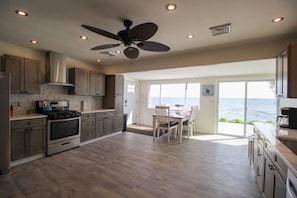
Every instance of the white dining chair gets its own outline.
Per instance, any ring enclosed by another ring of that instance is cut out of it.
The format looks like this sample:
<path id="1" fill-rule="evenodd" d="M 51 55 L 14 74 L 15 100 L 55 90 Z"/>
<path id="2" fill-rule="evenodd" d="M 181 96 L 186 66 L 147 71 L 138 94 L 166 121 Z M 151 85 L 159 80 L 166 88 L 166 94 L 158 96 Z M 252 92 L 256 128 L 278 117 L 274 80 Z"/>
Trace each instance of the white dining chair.
<path id="1" fill-rule="evenodd" d="M 175 139 L 177 135 L 177 131 L 178 123 L 173 121 L 170 121 L 170 107 L 168 106 L 158 106 L 158 104 L 155 108 L 156 120 L 157 140 L 158 138 L 159 140 L 160 132 L 161 129 L 164 135 L 167 130 L 168 142 L 170 142 L 170 137 L 173 130 L 175 131 L 175 137 L 174 135 Z"/>
<path id="2" fill-rule="evenodd" d="M 189 120 L 188 120 L 184 123 L 184 127 L 187 132 L 188 138 L 193 135 L 195 127 L 196 127 L 195 123 L 197 122 L 195 122 L 198 112 L 198 106 L 196 105 L 194 106 L 191 107 L 190 117 L 189 115 Z"/>

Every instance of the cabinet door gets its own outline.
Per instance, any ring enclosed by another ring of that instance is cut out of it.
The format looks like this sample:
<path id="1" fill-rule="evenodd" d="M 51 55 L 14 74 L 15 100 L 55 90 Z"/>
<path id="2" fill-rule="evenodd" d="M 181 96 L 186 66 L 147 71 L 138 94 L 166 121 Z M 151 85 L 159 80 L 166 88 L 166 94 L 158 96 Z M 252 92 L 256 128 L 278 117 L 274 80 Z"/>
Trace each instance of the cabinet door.
<path id="1" fill-rule="evenodd" d="M 124 77 L 121 75 L 116 75 L 115 78 L 115 95 L 123 96 L 124 94 Z"/>
<path id="2" fill-rule="evenodd" d="M 11 130 L 11 159 L 12 161 L 20 159 L 26 157 L 28 157 L 30 153 L 29 152 L 29 144 L 28 146 L 30 132 L 29 129 L 30 128 L 20 128 L 22 129 L 17 129 Z"/>
<path id="3" fill-rule="evenodd" d="M 74 84 L 74 87 L 70 87 L 69 92 L 70 94 L 83 95 L 89 95 L 89 72 L 86 70 L 81 69 L 77 68 L 73 68 L 69 69 L 69 81 Z"/>
<path id="4" fill-rule="evenodd" d="M 18 94 L 23 92 L 24 88 L 24 58 L 15 56 L 7 55 L 5 55 L 1 58 L 3 58 L 2 65 L 3 63 L 3 68 L 2 70 L 6 72 L 11 73 L 11 94 Z"/>
<path id="5" fill-rule="evenodd" d="M 25 71 L 24 75 L 25 89 L 26 93 L 35 94 L 39 94 L 40 92 L 40 75 L 39 71 L 40 65 L 40 61 L 31 59 L 25 59 L 25 67 L 24 71 Z"/>
<path id="6" fill-rule="evenodd" d="M 96 137 L 100 137 L 100 136 L 104 135 L 104 123 L 105 115 L 102 113 L 97 113 L 96 116 Z"/>
<path id="7" fill-rule="evenodd" d="M 283 97 L 283 82 L 282 65 L 282 56 L 278 56 L 276 60 L 276 93 L 277 97 Z"/>
<path id="8" fill-rule="evenodd" d="M 269 158 L 265 152 L 264 153 L 264 171 L 264 192 L 265 198 L 273 198 L 273 193 L 272 195 L 273 189 L 273 182 L 274 176 L 272 168 L 273 165 L 271 160 Z"/>
<path id="9" fill-rule="evenodd" d="M 109 116 L 105 118 L 104 121 L 104 134 L 109 134 L 114 132 L 114 117 Z"/>
<path id="10" fill-rule="evenodd" d="M 90 88 L 89 88 L 91 97 L 92 96 L 104 96 L 105 94 L 105 75 L 101 73 L 95 72 L 90 71 L 89 76 L 90 81 L 89 79 L 90 85 L 89 83 Z"/>
<path id="11" fill-rule="evenodd" d="M 125 115 L 121 114 L 117 114 L 115 115 L 115 119 L 114 123 L 115 129 L 113 129 L 117 132 L 118 131 L 122 131 L 123 129 L 123 116 Z"/>
<path id="12" fill-rule="evenodd" d="M 105 74 L 99 73 L 97 73 L 96 83 L 97 89 L 96 87 L 97 93 L 99 96 L 104 96 L 105 94 Z"/>
<path id="13" fill-rule="evenodd" d="M 38 126 L 30 128 L 30 143 L 29 141 L 30 147 L 30 155 L 33 155 L 43 153 L 45 152 L 46 131 L 46 127 L 44 126 Z"/>
<path id="14" fill-rule="evenodd" d="M 278 173 L 276 169 L 274 172 L 274 185 L 273 198 L 285 198 L 286 196 L 286 185 L 279 173 Z"/>

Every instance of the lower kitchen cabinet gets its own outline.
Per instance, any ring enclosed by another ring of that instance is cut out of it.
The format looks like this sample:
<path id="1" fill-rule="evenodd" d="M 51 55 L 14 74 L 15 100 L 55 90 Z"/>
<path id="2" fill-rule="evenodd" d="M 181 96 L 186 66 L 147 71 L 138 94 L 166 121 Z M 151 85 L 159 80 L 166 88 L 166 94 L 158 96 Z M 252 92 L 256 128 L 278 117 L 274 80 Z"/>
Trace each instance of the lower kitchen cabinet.
<path id="1" fill-rule="evenodd" d="M 274 147 L 256 127 L 254 130 L 255 135 L 254 142 L 253 155 L 254 157 L 253 164 L 255 168 L 258 181 L 259 182 L 260 190 L 263 194 L 263 197 L 268 198 L 286 198 L 286 177 L 288 168 L 286 164 L 282 159 L 279 154 Z"/>
<path id="2" fill-rule="evenodd" d="M 12 161 L 38 154 L 45 153 L 46 141 L 46 118 L 40 118 L 36 119 L 20 120 L 15 121 L 11 121 L 11 159 Z"/>
<path id="3" fill-rule="evenodd" d="M 96 137 L 103 136 L 101 135 L 106 135 L 114 132 L 114 117 L 115 115 L 113 111 L 108 111 L 106 112 L 102 112 L 96 113 Z"/>
<path id="4" fill-rule="evenodd" d="M 115 112 L 113 111 L 105 111 L 101 112 L 91 113 L 82 114 L 81 125 L 81 142 L 83 142 L 89 140 L 106 135 L 110 134 L 115 132 Z"/>
<path id="5" fill-rule="evenodd" d="M 81 118 L 81 142 L 89 140 L 93 138 L 95 138 L 95 121 L 96 123 L 95 117 L 95 113 L 89 113 L 87 114 L 83 114 Z"/>
<path id="6" fill-rule="evenodd" d="M 264 188 L 264 192 L 265 198 L 285 198 L 286 196 L 286 184 L 284 180 L 283 180 L 275 166 L 270 158 L 269 158 L 267 153 L 265 152 L 264 151 L 265 163 L 265 167 Z"/>

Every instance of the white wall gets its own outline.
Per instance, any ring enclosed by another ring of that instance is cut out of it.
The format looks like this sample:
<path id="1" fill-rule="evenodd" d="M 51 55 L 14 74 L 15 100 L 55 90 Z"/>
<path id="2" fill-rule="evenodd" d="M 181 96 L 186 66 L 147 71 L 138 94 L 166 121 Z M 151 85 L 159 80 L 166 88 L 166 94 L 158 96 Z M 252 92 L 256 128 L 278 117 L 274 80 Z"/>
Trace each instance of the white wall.
<path id="1" fill-rule="evenodd" d="M 154 114 L 154 109 L 150 109 L 147 107 L 148 101 L 148 95 L 149 87 L 150 83 L 177 83 L 181 82 L 186 83 L 200 83 L 202 88 L 202 85 L 206 85 L 213 84 L 215 88 L 214 92 L 214 96 L 201 96 L 200 101 L 200 109 L 198 113 L 197 120 L 196 131 L 204 133 L 216 133 L 217 111 L 218 89 L 218 83 L 221 81 L 229 81 L 252 80 L 274 80 L 275 76 L 274 74 L 269 74 L 265 75 L 259 75 L 237 76 L 213 77 L 206 78 L 188 79 L 169 80 L 163 81 L 165 80 L 159 81 L 139 81 L 139 92 L 141 97 L 139 97 L 139 110 L 138 123 L 141 124 L 148 125 L 152 126 L 152 114 Z"/>

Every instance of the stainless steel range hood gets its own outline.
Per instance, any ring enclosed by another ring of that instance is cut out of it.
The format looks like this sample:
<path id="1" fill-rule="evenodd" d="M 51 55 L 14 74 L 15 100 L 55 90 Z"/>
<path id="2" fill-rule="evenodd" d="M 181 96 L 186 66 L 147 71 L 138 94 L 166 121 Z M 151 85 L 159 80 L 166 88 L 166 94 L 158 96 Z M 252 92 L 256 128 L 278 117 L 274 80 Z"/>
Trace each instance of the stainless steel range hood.
<path id="1" fill-rule="evenodd" d="M 63 54 L 56 52 L 47 52 L 46 55 L 45 74 L 45 83 L 48 84 L 64 86 L 74 86 L 73 84 L 65 82 L 67 81 L 66 74 L 67 76 L 66 63 L 66 58 Z"/>

